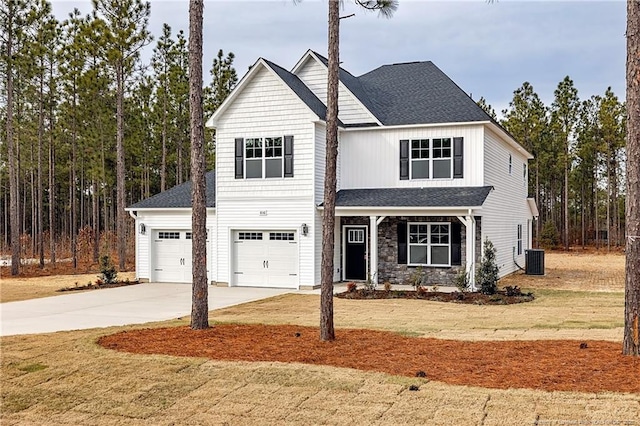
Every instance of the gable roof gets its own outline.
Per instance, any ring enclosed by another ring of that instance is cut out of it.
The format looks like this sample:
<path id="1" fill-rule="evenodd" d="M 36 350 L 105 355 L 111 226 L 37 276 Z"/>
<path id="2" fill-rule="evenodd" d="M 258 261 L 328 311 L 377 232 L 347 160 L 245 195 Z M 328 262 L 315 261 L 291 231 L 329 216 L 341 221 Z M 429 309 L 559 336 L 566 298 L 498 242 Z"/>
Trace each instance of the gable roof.
<path id="1" fill-rule="evenodd" d="M 191 181 L 187 181 L 144 200 L 138 202 L 128 207 L 127 210 L 153 209 L 162 208 L 191 208 L 192 203 L 191 196 Z M 206 207 L 211 208 L 215 207 L 215 171 L 211 171 L 205 174 L 206 184 Z"/>
<path id="2" fill-rule="evenodd" d="M 228 107 L 258 71 L 262 66 L 275 74 L 309 109 L 314 114 L 321 120 L 325 120 L 326 114 L 326 107 L 308 87 L 294 74 L 284 69 L 278 65 L 263 58 L 259 58 L 256 62 L 242 78 L 238 84 L 231 93 L 209 119 L 205 123 L 205 127 L 215 127 L 214 123 L 217 117 L 221 115 Z"/>
<path id="3" fill-rule="evenodd" d="M 440 187 L 418 188 L 393 188 L 340 190 L 336 195 L 336 207 L 478 207 L 482 205 L 493 188 L 491 185 L 481 187 Z"/>
<path id="4" fill-rule="evenodd" d="M 290 87 L 293 91 L 320 119 L 324 120 L 326 116 L 326 107 L 314 93 L 295 75 L 276 64 L 265 59 L 264 61 L 280 78 L 285 84 Z"/>

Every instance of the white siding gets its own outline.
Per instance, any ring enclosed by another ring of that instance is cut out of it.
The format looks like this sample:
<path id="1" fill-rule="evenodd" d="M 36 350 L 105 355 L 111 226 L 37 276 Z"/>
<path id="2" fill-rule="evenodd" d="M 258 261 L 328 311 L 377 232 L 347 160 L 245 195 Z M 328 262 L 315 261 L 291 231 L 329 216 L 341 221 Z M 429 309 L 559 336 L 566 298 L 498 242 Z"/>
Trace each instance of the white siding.
<path id="1" fill-rule="evenodd" d="M 140 279 L 152 279 L 152 264 L 153 254 L 152 250 L 153 230 L 191 229 L 191 212 L 186 210 L 174 210 L 168 209 L 165 211 L 147 211 L 141 210 L 137 212 L 136 225 L 136 277 Z M 208 280 L 212 281 L 216 275 L 216 238 L 217 218 L 215 212 L 208 210 L 207 215 L 207 227 L 209 234 L 207 249 Z M 146 230 L 145 235 L 141 235 L 139 231 L 141 223 L 145 224 Z"/>
<path id="2" fill-rule="evenodd" d="M 338 102 L 339 108 L 339 119 L 346 124 L 369 123 L 375 122 L 375 118 L 371 114 L 341 82 L 339 88 Z M 327 99 L 327 70 L 325 66 L 314 59 L 309 57 L 296 74 L 322 102 L 326 105 Z"/>
<path id="3" fill-rule="evenodd" d="M 526 158 L 516 150 L 509 146 L 494 133 L 486 128 L 485 133 L 485 185 L 491 185 L 495 188 L 489 195 L 482 208 L 482 239 L 489 238 L 497 250 L 497 263 L 500 269 L 500 277 L 509 274 L 518 269 L 514 261 L 514 249 L 517 249 L 517 224 L 523 225 L 523 253 L 518 256 L 516 251 L 516 261 L 521 267 L 525 267 L 524 251 L 528 244 L 528 221 L 531 217 L 527 201 L 527 186 L 523 174 L 523 163 L 527 162 Z M 512 159 L 512 171 L 509 175 L 509 154 Z"/>
<path id="4" fill-rule="evenodd" d="M 326 155 L 325 157 L 326 149 L 326 126 L 322 123 L 317 123 L 315 126 L 315 147 L 314 170 L 315 175 L 314 180 L 314 197 L 316 205 L 323 203 L 324 193 L 324 183 L 325 167 Z M 338 170 L 339 168 L 339 160 L 338 162 Z"/>
<path id="5" fill-rule="evenodd" d="M 299 285 L 312 285 L 314 281 L 314 243 L 315 233 L 319 231 L 316 226 L 313 204 L 313 200 L 310 195 L 307 199 L 280 196 L 282 197 L 260 198 L 230 199 L 220 203 L 216 211 L 218 218 L 218 242 L 216 251 L 218 264 L 216 281 L 223 283 L 232 283 L 231 271 L 232 265 L 231 253 L 232 235 L 233 230 L 297 230 L 299 237 Z M 309 232 L 306 237 L 301 234 L 302 223 L 308 224 Z"/>
<path id="6" fill-rule="evenodd" d="M 340 156 L 339 160 L 341 175 L 339 187 L 343 189 L 364 188 L 413 187 L 476 186 L 483 185 L 483 125 L 467 125 L 465 126 L 453 126 L 395 129 L 348 131 L 342 132 L 340 136 Z M 437 179 L 399 180 L 399 158 L 400 140 L 407 139 L 427 138 L 432 139 L 443 137 L 464 137 L 464 170 L 462 179 Z"/>
<path id="7" fill-rule="evenodd" d="M 282 194 L 311 198 L 313 193 L 313 158 L 314 140 L 312 121 L 317 119 L 300 99 L 276 76 L 269 69 L 261 68 L 219 119 L 217 130 L 216 170 L 217 192 L 217 202 L 221 203 L 228 199 L 252 197 L 277 197 Z M 235 138 L 244 138 L 278 136 L 294 135 L 294 178 L 244 179 L 235 179 L 234 160 Z"/>

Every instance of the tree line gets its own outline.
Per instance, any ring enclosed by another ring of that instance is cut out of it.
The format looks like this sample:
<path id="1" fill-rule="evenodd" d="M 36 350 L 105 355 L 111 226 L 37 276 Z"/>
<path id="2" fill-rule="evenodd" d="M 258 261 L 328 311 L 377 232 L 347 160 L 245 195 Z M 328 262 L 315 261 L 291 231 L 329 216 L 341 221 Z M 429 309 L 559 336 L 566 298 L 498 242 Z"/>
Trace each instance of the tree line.
<path id="1" fill-rule="evenodd" d="M 0 5 L 2 98 L 0 113 L 3 143 L 0 147 L 0 252 L 12 251 L 12 273 L 18 273 L 20 258 L 34 258 L 43 267 L 46 258 L 54 263 L 62 257 L 70 257 L 75 268 L 80 253 L 96 262 L 101 254 L 117 253 L 120 270 L 124 269 L 133 252 L 132 223 L 123 207 L 190 179 L 189 55 L 187 38 L 183 30 L 175 32 L 166 23 L 156 41 L 147 28 L 151 4 L 138 0 L 92 0 L 93 12 L 84 16 L 75 8 L 63 21 L 56 19 L 48 0 L 8 0 Z M 238 79 L 233 65 L 234 55 L 220 49 L 211 66 L 211 83 L 202 89 L 205 117 L 213 113 L 234 87 Z M 215 158 L 215 134 L 210 131 L 206 134 L 204 146 L 207 167 L 212 169 Z M 143 61 L 141 53 L 148 46 L 153 49 L 149 61 Z"/>
<path id="2" fill-rule="evenodd" d="M 482 97 L 477 103 L 519 141 L 535 158 L 528 163 L 528 193 L 536 201 L 540 216 L 535 225 L 534 233 L 537 244 L 544 247 L 594 246 L 608 248 L 624 246 L 625 212 L 626 108 L 625 103 L 619 100 L 610 87 L 603 93 L 581 100 L 571 78 L 567 76 L 558 85 L 554 92 L 554 99 L 550 105 L 545 105 L 530 83 L 526 82 L 516 90 L 508 108 L 502 111 L 502 117 L 498 118 L 490 105 Z"/>

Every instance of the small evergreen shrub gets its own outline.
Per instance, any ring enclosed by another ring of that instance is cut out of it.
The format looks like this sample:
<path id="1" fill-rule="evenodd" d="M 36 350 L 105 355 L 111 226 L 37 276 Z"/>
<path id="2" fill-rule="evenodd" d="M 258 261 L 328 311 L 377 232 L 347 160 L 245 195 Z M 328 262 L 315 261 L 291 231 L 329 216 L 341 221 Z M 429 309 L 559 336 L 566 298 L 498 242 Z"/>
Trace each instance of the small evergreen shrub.
<path id="1" fill-rule="evenodd" d="M 454 279 L 454 283 L 458 290 L 462 293 L 468 292 L 470 289 L 470 284 L 469 273 L 465 270 L 460 270 L 459 272 Z"/>
<path id="2" fill-rule="evenodd" d="M 357 284 L 354 282 L 349 282 L 347 285 L 347 291 L 351 293 L 351 292 L 355 292 L 357 288 Z"/>
<path id="3" fill-rule="evenodd" d="M 111 260 L 109 256 L 105 255 L 100 258 L 100 268 L 101 274 L 100 278 L 102 282 L 108 284 L 117 283 L 117 274 L 116 269 Z"/>
<path id="4" fill-rule="evenodd" d="M 557 247 L 559 243 L 559 233 L 553 221 L 549 220 L 545 222 L 541 231 L 540 240 L 540 245 L 545 248 L 551 249 Z"/>
<path id="5" fill-rule="evenodd" d="M 481 293 L 491 295 L 497 292 L 498 275 L 499 269 L 496 262 L 496 250 L 492 243 L 489 239 L 486 239 L 484 245 L 482 261 L 476 275 L 476 281 Z"/>

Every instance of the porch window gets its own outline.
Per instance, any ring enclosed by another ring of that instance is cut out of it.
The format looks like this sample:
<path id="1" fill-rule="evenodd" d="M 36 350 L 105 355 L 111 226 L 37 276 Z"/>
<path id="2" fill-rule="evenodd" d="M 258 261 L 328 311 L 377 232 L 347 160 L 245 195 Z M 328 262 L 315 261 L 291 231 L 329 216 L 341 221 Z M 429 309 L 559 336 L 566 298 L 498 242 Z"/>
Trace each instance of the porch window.
<path id="1" fill-rule="evenodd" d="M 410 223 L 408 231 L 409 235 L 409 242 L 408 246 L 409 256 L 409 265 L 442 266 L 450 266 L 450 261 L 451 243 L 450 239 L 451 233 L 451 227 L 450 223 L 439 222 L 437 223 Z"/>

